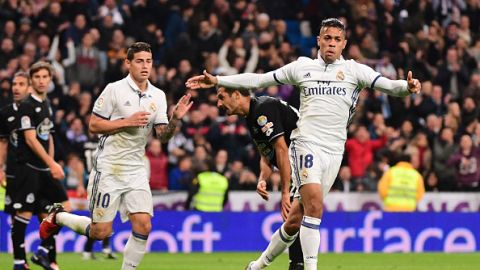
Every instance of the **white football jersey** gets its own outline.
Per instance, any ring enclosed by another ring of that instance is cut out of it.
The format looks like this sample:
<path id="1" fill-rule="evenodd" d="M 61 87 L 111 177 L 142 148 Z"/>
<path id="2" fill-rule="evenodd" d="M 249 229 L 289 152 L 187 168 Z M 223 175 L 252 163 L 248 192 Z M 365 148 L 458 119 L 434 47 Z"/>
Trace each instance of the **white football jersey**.
<path id="1" fill-rule="evenodd" d="M 102 135 L 97 146 L 97 152 L 94 161 L 94 169 L 99 172 L 111 174 L 145 174 L 146 170 L 144 158 L 146 145 L 148 136 L 154 126 L 160 124 L 168 124 L 167 111 L 167 106 L 165 93 L 148 82 L 147 90 L 142 94 L 142 93 L 129 75 L 121 80 L 108 84 L 103 91 L 94 104 L 93 113 L 99 117 L 110 120 L 114 120 L 126 118 L 139 111 L 146 111 L 150 112 L 148 125 L 145 127 L 136 127 L 126 128 L 120 132 L 110 135 Z"/>
<path id="2" fill-rule="evenodd" d="M 218 76 L 219 86 L 248 88 L 284 84 L 295 85 L 299 87 L 300 93 L 300 117 L 297 123 L 297 129 L 292 132 L 291 139 L 299 140 L 313 143 L 323 148 L 326 152 L 334 154 L 343 154 L 347 133 L 347 127 L 354 114 L 360 91 L 366 87 L 374 88 L 390 94 L 401 96 L 408 94 L 406 81 L 393 81 L 385 78 L 368 66 L 358 63 L 353 60 L 338 59 L 333 64 L 326 64 L 321 57 L 315 59 L 300 57 L 295 61 L 267 74 L 248 74 L 228 76 Z"/>

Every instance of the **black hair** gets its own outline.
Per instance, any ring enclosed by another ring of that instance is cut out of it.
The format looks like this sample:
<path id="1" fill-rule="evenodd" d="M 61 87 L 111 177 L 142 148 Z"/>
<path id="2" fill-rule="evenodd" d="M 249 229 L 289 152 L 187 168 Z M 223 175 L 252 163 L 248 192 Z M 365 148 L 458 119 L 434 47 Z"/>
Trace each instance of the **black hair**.
<path id="1" fill-rule="evenodd" d="M 333 27 L 337 28 L 341 30 L 345 33 L 345 26 L 343 22 L 337 18 L 326 18 L 328 19 L 324 19 L 321 23 L 320 32 L 322 28 L 327 27 Z"/>
<path id="2" fill-rule="evenodd" d="M 246 97 L 249 96 L 250 96 L 250 90 L 246 89 L 238 89 L 222 87 L 217 88 L 219 89 L 223 89 L 227 94 L 231 96 L 235 91 L 238 91 L 241 95 Z"/>
<path id="3" fill-rule="evenodd" d="M 141 52 L 143 51 L 151 53 L 151 48 L 150 44 L 143 42 L 135 42 L 128 48 L 127 53 L 127 58 L 129 61 L 133 60 L 135 52 L 136 53 Z"/>

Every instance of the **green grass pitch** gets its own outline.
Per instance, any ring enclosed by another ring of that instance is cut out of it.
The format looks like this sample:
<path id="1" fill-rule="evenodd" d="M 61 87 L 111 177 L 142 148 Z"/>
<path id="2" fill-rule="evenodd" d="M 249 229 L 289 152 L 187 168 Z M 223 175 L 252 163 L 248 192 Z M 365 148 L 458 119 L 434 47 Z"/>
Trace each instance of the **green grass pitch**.
<path id="1" fill-rule="evenodd" d="M 433 253 L 411 254 L 379 254 L 346 253 L 342 254 L 319 254 L 318 270 L 335 270 L 471 270 L 480 269 L 480 253 L 456 254 Z M 214 270 L 242 270 L 249 261 L 257 257 L 260 253 L 216 253 L 208 254 L 198 253 L 184 254 L 148 253 L 137 270 Z M 116 260 L 107 260 L 99 253 L 96 260 L 83 261 L 80 254 L 72 253 L 61 253 L 58 257 L 61 270 L 117 270 L 121 268 L 121 256 Z M 268 269 L 274 270 L 287 269 L 288 258 L 287 254 L 282 254 Z M 12 269 L 12 254 L 0 253 L 0 270 Z M 35 265 L 29 264 L 33 270 L 42 268 Z"/>

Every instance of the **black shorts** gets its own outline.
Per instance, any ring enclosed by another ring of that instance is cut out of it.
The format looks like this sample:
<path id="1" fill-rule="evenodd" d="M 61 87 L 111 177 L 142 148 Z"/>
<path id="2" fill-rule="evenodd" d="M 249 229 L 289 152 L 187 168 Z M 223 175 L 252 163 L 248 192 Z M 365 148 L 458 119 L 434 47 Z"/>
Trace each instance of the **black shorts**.
<path id="1" fill-rule="evenodd" d="M 50 171 L 43 171 L 32 168 L 25 164 L 18 164 L 15 178 L 7 179 L 7 192 L 5 212 L 13 214 L 17 211 L 25 211 L 32 212 L 35 214 L 46 212 L 49 205 L 54 203 L 67 201 L 68 197 L 66 191 L 60 181 L 54 179 L 51 175 Z M 9 203 L 7 210 L 7 202 Z"/>

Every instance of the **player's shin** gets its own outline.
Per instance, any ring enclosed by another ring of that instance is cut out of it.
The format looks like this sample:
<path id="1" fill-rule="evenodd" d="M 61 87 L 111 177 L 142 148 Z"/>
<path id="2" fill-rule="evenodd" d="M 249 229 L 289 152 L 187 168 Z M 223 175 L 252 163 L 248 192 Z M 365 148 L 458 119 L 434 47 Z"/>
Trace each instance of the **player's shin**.
<path id="1" fill-rule="evenodd" d="M 148 235 L 143 235 L 137 233 L 133 231 L 129 238 L 125 247 L 124 251 L 124 255 L 122 267 L 122 270 L 134 270 L 140 263 L 146 251 L 146 247 Z"/>
<path id="2" fill-rule="evenodd" d="M 262 254 L 259 259 L 258 258 L 252 266 L 252 269 L 262 269 L 269 265 L 279 255 L 287 248 L 292 244 L 298 235 L 298 233 L 293 235 L 289 235 L 286 233 L 284 228 L 285 224 L 281 224 L 283 225 L 273 234 L 270 242 L 266 250 Z"/>
<path id="3" fill-rule="evenodd" d="M 304 216 L 300 229 L 300 240 L 304 258 L 304 266 L 306 270 L 317 270 L 317 260 L 318 252 L 320 244 L 320 236 L 319 227 L 322 220 L 317 218 L 312 217 Z"/>
<path id="4" fill-rule="evenodd" d="M 91 222 L 91 219 L 85 216 L 80 216 L 66 212 L 61 212 L 56 215 L 56 224 L 57 224 L 61 226 L 65 226 L 71 229 L 79 234 L 88 236 L 89 234 L 89 226 Z"/>
<path id="5" fill-rule="evenodd" d="M 16 263 L 20 264 L 25 263 L 26 256 L 24 243 L 25 237 L 25 232 L 28 225 L 30 221 L 30 219 L 17 215 L 13 215 L 13 221 L 11 237 L 12 238 L 14 258 Z"/>

